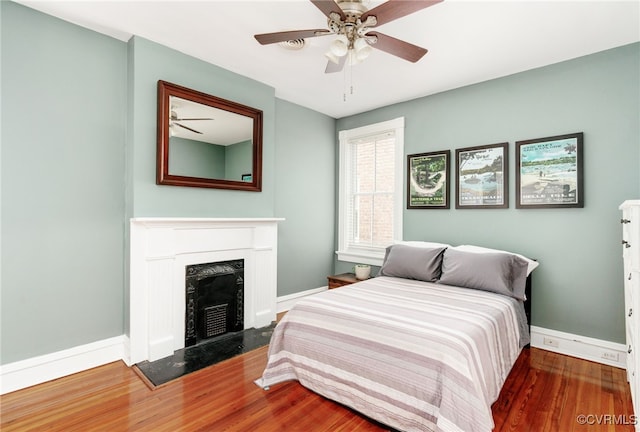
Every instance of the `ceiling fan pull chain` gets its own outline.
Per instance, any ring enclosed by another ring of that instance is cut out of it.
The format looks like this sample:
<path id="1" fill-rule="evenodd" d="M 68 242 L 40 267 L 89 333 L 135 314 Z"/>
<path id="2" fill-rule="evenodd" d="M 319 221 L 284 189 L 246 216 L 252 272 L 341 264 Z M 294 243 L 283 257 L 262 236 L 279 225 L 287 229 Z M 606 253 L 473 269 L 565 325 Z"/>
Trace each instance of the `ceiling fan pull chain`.
<path id="1" fill-rule="evenodd" d="M 343 71 L 343 102 L 346 102 L 347 100 L 347 90 L 346 92 L 347 86 L 347 69 L 346 67 Z"/>
<path id="2" fill-rule="evenodd" d="M 347 100 L 347 94 L 352 95 L 354 94 L 353 75 L 353 64 L 349 64 L 348 66 L 343 69 L 343 101 L 346 102 Z M 351 54 L 346 54 L 349 55 Z"/>
<path id="3" fill-rule="evenodd" d="M 353 88 L 353 65 L 350 65 L 349 70 L 349 74 L 350 90 L 350 94 L 353 95 L 354 93 Z"/>
<path id="4" fill-rule="evenodd" d="M 353 79 L 353 70 L 351 65 L 350 70 L 350 94 L 352 95 L 354 94 Z"/>

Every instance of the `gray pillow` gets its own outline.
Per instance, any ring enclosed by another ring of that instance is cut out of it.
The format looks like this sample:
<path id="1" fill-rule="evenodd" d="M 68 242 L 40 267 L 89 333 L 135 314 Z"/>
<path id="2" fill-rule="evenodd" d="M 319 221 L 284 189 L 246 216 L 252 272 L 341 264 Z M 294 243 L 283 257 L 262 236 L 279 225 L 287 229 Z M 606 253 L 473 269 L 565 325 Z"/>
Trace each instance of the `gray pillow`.
<path id="1" fill-rule="evenodd" d="M 444 253 L 442 265 L 442 272 L 439 283 L 494 292 L 513 297 L 520 300 L 525 300 L 525 290 L 528 264 L 526 260 L 516 255 L 500 253 L 481 253 L 465 252 L 449 248 Z"/>
<path id="2" fill-rule="evenodd" d="M 436 247 L 432 248 L 407 246 L 402 244 L 395 244 L 387 247 L 383 264 L 377 276 L 388 276 L 432 282 L 435 282 L 440 277 L 442 257 L 446 247 Z"/>

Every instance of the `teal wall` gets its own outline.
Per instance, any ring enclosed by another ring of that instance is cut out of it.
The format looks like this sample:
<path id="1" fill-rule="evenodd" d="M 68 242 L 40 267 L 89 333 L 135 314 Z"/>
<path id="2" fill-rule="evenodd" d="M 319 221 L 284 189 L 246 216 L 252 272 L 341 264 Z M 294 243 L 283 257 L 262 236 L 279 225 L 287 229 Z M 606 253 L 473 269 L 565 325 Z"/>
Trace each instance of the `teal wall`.
<path id="1" fill-rule="evenodd" d="M 404 238 L 408 240 L 428 240 L 453 244 L 474 244 L 519 252 L 539 260 L 540 266 L 533 274 L 532 324 L 546 328 L 616 342 L 624 342 L 622 263 L 620 245 L 621 234 L 619 204 L 626 199 L 640 198 L 640 175 L 638 170 L 640 154 L 640 44 L 636 44 L 399 104 L 339 120 L 336 128 L 343 130 L 402 116 L 406 119 L 405 152 L 409 154 L 450 149 L 460 148 L 509 141 L 510 208 L 503 210 L 456 210 L 454 200 L 451 210 L 404 210 Z M 515 141 L 563 134 L 584 131 L 584 209 L 515 209 Z M 353 264 L 336 262 L 336 272 L 348 270 Z"/>
<path id="2" fill-rule="evenodd" d="M 275 93 L 273 88 L 171 49 L 139 37 L 133 37 L 129 43 L 129 81 L 131 96 L 128 128 L 132 129 L 127 146 L 130 152 L 128 163 L 131 179 L 131 198 L 128 214 L 135 217 L 274 217 L 274 206 L 275 192 L 274 183 L 275 159 Z M 263 111 L 263 185 L 261 193 L 201 188 L 196 188 L 156 185 L 156 130 L 157 108 L 157 83 L 160 79 L 259 109 Z"/>
<path id="3" fill-rule="evenodd" d="M 1 285 L 1 363 L 6 363 L 105 339 L 123 334 L 124 164 L 124 150 L 126 109 L 126 45 L 116 40 L 39 13 L 4 0 L 1 4 L 1 125 L 2 266 Z"/>
<path id="4" fill-rule="evenodd" d="M 335 188 L 336 174 L 334 167 L 336 154 L 335 133 L 335 119 L 289 102 L 277 100 L 276 106 L 278 143 L 276 157 L 277 162 L 276 185 L 276 214 L 287 219 L 279 224 L 278 241 L 278 295 L 282 296 L 327 285 L 327 275 L 332 274 L 334 245 Z"/>

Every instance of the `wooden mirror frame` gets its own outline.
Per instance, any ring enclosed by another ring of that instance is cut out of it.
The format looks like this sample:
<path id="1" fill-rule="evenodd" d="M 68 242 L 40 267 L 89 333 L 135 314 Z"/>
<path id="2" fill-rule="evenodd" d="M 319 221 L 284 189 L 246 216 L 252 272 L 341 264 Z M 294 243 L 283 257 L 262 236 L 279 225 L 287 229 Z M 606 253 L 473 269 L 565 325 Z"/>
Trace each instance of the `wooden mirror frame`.
<path id="1" fill-rule="evenodd" d="M 158 84 L 157 142 L 157 166 L 156 185 L 167 185 L 225 189 L 251 191 L 260 192 L 262 183 L 262 148 L 263 114 L 260 110 L 160 80 Z M 222 179 L 216 179 L 169 174 L 170 109 L 170 96 L 178 97 L 190 101 L 251 118 L 253 122 L 253 130 L 252 177 L 251 181 L 238 181 Z"/>

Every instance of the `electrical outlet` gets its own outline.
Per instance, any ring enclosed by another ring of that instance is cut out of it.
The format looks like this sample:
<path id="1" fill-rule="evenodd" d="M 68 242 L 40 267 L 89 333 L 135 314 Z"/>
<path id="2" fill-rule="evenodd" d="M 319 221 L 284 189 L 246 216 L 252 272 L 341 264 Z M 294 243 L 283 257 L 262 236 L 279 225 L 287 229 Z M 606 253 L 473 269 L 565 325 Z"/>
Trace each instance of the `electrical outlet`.
<path id="1" fill-rule="evenodd" d="M 544 337 L 543 341 L 544 345 L 546 345 L 558 348 L 559 346 L 559 341 L 556 339 L 551 338 L 547 337 Z"/>
<path id="2" fill-rule="evenodd" d="M 619 353 L 611 352 L 604 351 L 602 354 L 602 358 L 604 359 L 611 360 L 617 362 L 619 361 Z"/>

